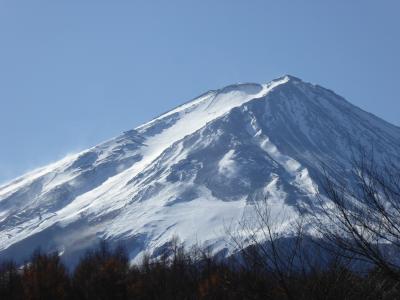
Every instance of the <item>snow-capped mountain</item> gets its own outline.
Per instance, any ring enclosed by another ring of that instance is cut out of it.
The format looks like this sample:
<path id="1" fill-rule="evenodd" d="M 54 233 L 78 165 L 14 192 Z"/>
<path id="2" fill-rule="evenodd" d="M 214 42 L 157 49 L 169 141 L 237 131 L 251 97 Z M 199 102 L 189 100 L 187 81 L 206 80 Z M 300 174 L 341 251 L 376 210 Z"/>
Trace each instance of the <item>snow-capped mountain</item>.
<path id="1" fill-rule="evenodd" d="M 226 238 L 226 225 L 239 221 L 255 200 L 266 197 L 274 211 L 286 210 L 286 223 L 298 216 L 298 207 L 314 201 L 322 174 L 321 162 L 329 166 L 329 170 L 343 177 L 354 145 L 373 145 L 375 153 L 400 161 L 400 129 L 354 106 L 331 91 L 286 75 L 267 84 L 237 84 L 208 92 L 140 126 L 104 143 L 45 167 L 36 170 L 0 187 L 0 258 L 26 259 L 33 249 L 39 247 L 47 251 L 58 251 L 71 260 L 101 239 L 125 243 L 133 260 L 146 250 L 151 252 L 161 247 L 174 236 L 178 236 L 188 245 L 199 243 L 210 246 L 216 251 L 229 248 Z"/>

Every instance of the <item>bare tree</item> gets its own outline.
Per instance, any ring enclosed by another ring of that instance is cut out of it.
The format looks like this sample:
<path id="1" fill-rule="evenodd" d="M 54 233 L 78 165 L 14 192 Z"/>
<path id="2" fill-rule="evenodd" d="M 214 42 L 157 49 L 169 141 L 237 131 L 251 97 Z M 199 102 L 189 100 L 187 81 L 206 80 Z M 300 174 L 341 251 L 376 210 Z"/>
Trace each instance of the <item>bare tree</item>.
<path id="1" fill-rule="evenodd" d="M 353 159 L 350 175 L 346 178 L 333 178 L 330 172 L 326 171 L 323 181 L 323 189 L 318 198 L 318 206 L 314 213 L 315 227 L 330 250 L 341 256 L 357 260 L 364 264 L 368 264 L 378 269 L 393 280 L 400 282 L 400 172 L 396 163 L 386 160 L 377 160 L 373 152 L 359 151 L 358 159 Z"/>
<path id="2" fill-rule="evenodd" d="M 243 264 L 254 272 L 258 272 L 266 274 L 273 277 L 282 290 L 287 299 L 297 299 L 293 291 L 293 280 L 301 269 L 300 266 L 305 266 L 305 256 L 302 255 L 302 244 L 304 236 L 302 217 L 300 217 L 295 220 L 288 222 L 290 218 L 288 211 L 283 208 L 278 211 L 273 213 L 269 197 L 267 196 L 262 199 L 254 201 L 250 207 L 251 209 L 236 226 L 229 226 L 226 230 L 231 241 L 236 249 L 237 249 Z"/>

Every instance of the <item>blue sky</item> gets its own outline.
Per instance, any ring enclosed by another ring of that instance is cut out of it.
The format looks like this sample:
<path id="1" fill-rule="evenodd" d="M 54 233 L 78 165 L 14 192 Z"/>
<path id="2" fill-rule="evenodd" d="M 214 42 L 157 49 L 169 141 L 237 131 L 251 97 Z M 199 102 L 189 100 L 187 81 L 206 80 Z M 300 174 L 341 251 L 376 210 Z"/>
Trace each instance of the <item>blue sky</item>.
<path id="1" fill-rule="evenodd" d="M 40 1 L 0 0 L 0 182 L 4 182 L 29 170 L 108 139 L 206 91 L 237 82 L 266 82 L 285 74 L 291 74 L 334 90 L 356 105 L 400 126 L 400 100 L 398 95 L 400 60 L 400 1 L 336 0 L 223 1 L 174 1 L 102 1 L 98 0 Z"/>

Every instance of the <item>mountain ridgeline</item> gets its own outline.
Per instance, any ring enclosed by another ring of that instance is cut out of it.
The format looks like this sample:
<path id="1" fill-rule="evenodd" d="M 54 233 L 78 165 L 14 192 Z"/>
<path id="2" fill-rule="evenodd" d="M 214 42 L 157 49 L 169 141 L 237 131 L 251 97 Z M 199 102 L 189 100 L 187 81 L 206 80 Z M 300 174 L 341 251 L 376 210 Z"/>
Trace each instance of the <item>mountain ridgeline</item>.
<path id="1" fill-rule="evenodd" d="M 112 244 L 123 243 L 127 248 L 130 260 L 137 261 L 145 251 L 157 255 L 174 236 L 178 236 L 188 246 L 198 243 L 224 255 L 229 255 L 233 250 L 227 236 L 226 227 L 252 215 L 252 206 L 261 199 L 267 199 L 273 217 L 285 210 L 285 220 L 278 230 L 290 234 L 289 223 L 298 219 L 301 211 L 312 210 L 321 188 L 321 179 L 327 175 L 334 178 L 347 176 L 357 147 L 373 148 L 377 161 L 389 159 L 400 166 L 400 129 L 354 106 L 328 89 L 308 83 L 291 76 L 285 76 L 265 84 L 238 84 L 210 91 L 140 126 L 104 143 L 29 173 L 0 187 L 0 259 L 12 258 L 21 261 L 27 258 L 37 246 L 47 252 L 56 251 L 68 262 L 74 265 L 74 259 L 103 239 Z"/>

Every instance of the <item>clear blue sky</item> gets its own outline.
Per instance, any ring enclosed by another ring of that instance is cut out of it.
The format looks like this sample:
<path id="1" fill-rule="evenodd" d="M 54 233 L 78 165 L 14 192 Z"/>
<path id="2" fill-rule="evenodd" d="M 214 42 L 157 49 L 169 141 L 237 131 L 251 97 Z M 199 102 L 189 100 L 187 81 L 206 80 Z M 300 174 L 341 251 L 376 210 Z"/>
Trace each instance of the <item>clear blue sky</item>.
<path id="1" fill-rule="evenodd" d="M 400 1 L 337 0 L 333 1 L 310 0 L 240 1 L 188 1 L 138 1 L 97 1 L 74 0 L 62 1 L 0 0 L 0 182 L 6 181 L 29 170 L 110 138 L 210 89 L 218 88 L 234 82 L 265 82 L 285 74 L 291 74 L 333 89 L 353 103 L 393 123 L 400 125 L 400 101 L 398 91 L 400 83 Z"/>

